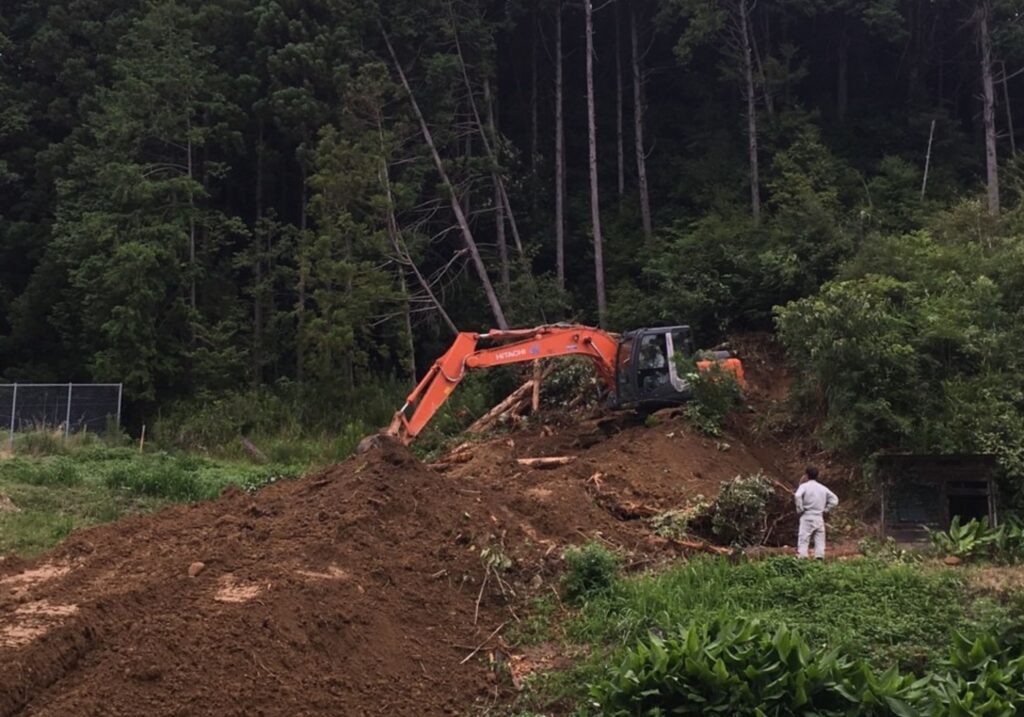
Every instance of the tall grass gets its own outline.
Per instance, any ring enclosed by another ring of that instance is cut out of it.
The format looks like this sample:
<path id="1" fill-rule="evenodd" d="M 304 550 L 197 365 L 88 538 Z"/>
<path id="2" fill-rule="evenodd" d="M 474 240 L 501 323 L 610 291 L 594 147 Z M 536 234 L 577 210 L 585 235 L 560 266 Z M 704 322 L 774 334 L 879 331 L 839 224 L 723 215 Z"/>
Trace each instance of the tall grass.
<path id="1" fill-rule="evenodd" d="M 631 643 L 653 631 L 667 634 L 695 620 L 707 621 L 721 614 L 761 618 L 771 624 L 784 624 L 800 630 L 817 648 L 838 647 L 866 657 L 883 666 L 897 661 L 912 669 L 922 669 L 945 650 L 951 629 L 969 626 L 970 616 L 965 612 L 963 588 L 954 573 L 922 570 L 918 567 L 863 560 L 822 564 L 788 558 L 776 558 L 734 565 L 722 559 L 698 559 L 662 573 L 617 582 L 612 590 L 588 602 L 569 627 L 571 636 L 580 641 L 598 643 Z"/>

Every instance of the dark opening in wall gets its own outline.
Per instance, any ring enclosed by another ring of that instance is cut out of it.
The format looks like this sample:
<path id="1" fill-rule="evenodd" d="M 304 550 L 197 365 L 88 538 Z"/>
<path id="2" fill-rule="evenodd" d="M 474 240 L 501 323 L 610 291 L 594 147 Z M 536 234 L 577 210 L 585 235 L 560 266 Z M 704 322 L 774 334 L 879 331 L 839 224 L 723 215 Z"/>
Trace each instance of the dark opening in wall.
<path id="1" fill-rule="evenodd" d="M 947 530 L 954 516 L 959 516 L 960 523 L 986 518 L 994 525 L 997 521 L 994 475 L 996 463 L 994 457 L 989 455 L 899 455 L 879 456 L 877 463 L 882 489 L 882 532 L 899 540 L 911 541 L 927 539 L 929 530 Z"/>

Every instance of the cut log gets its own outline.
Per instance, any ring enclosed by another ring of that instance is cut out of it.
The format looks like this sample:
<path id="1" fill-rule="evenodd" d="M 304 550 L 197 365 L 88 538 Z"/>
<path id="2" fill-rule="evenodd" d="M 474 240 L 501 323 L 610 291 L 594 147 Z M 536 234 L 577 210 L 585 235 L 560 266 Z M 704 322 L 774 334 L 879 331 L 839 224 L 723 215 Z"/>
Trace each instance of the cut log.
<path id="1" fill-rule="evenodd" d="M 544 468 L 566 465 L 573 462 L 577 456 L 557 456 L 553 457 L 545 457 L 521 458 L 516 461 L 521 465 L 529 467 Z"/>

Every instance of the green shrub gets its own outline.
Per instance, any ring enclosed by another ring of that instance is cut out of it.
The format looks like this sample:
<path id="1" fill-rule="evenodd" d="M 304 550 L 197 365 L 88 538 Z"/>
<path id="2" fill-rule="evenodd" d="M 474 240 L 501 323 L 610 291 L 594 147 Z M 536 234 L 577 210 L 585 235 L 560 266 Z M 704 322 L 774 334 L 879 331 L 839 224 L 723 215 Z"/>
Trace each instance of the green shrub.
<path id="1" fill-rule="evenodd" d="M 107 487 L 128 490 L 137 494 L 169 499 L 177 501 L 190 501 L 213 497 L 216 493 L 204 488 L 196 474 L 194 465 L 189 465 L 189 461 L 177 459 L 170 456 L 156 456 L 149 460 L 117 466 L 110 471 L 105 480 Z"/>
<path id="2" fill-rule="evenodd" d="M 723 370 L 716 364 L 704 370 L 697 370 L 695 363 L 685 367 L 685 377 L 691 389 L 692 397 L 683 408 L 684 417 L 698 430 L 708 435 L 719 436 L 729 414 L 742 403 L 742 393 L 740 387 L 733 374 Z"/>
<path id="3" fill-rule="evenodd" d="M 767 529 L 767 504 L 773 493 L 773 486 L 761 473 L 747 476 L 739 476 L 722 484 L 720 494 L 714 502 L 712 510 L 712 532 L 721 540 L 731 545 L 743 546 L 760 543 Z"/>
<path id="4" fill-rule="evenodd" d="M 17 455 L 24 455 L 38 457 L 63 454 L 66 450 L 63 433 L 44 430 L 34 430 L 14 435 L 13 452 Z"/>
<path id="5" fill-rule="evenodd" d="M 61 456 L 30 460 L 18 458 L 0 462 L 0 477 L 14 482 L 32 485 L 53 485 L 72 486 L 81 484 L 83 479 L 81 472 L 72 460 Z"/>
<path id="6" fill-rule="evenodd" d="M 567 571 L 563 578 L 563 592 L 567 600 L 577 603 L 581 603 L 594 596 L 610 589 L 615 582 L 620 562 L 618 556 L 596 542 L 590 542 L 579 548 L 569 548 L 565 553 L 564 557 L 567 567 Z"/>

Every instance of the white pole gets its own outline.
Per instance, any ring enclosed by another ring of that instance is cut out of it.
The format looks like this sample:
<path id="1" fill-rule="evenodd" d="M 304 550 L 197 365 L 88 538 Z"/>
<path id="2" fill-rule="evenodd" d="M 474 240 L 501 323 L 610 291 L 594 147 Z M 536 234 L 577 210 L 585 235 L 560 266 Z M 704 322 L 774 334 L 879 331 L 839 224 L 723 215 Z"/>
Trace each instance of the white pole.
<path id="1" fill-rule="evenodd" d="M 18 386 L 17 382 L 13 386 L 12 403 L 10 421 L 10 426 L 9 447 L 12 454 L 13 454 L 14 433 L 15 429 L 16 405 Z"/>
<path id="2" fill-rule="evenodd" d="M 65 439 L 69 438 L 70 428 L 71 409 L 72 391 L 73 383 L 68 383 L 67 406 L 66 410 L 65 433 Z"/>
<path id="3" fill-rule="evenodd" d="M 120 425 L 121 409 L 122 401 L 123 383 L 119 383 L 118 386 L 117 412 L 116 419 L 116 424 L 118 429 L 120 429 Z"/>

